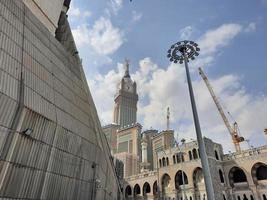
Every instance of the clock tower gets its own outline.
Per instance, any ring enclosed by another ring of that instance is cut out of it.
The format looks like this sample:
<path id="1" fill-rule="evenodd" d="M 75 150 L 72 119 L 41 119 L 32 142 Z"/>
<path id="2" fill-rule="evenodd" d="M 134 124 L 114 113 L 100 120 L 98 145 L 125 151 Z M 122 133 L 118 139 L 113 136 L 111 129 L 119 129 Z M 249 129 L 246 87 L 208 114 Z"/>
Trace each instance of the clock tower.
<path id="1" fill-rule="evenodd" d="M 117 89 L 115 97 L 115 104 L 113 116 L 113 122 L 121 127 L 124 127 L 136 123 L 137 106 L 138 96 L 136 90 L 136 84 L 131 78 L 129 72 L 129 63 L 126 59 L 125 66 L 125 73 L 123 77 L 117 86 Z"/>

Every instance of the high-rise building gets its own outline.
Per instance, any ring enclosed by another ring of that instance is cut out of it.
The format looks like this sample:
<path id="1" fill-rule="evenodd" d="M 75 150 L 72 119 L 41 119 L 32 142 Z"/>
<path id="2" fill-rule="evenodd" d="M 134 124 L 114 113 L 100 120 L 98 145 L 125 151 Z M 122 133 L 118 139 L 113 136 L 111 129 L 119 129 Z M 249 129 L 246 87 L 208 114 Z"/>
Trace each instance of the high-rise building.
<path id="1" fill-rule="evenodd" d="M 99 121 L 94 103 L 90 93 L 66 15 L 70 1 L 56 0 L 0 0 L 0 7 L 0 199 L 102 199 L 117 199 L 120 193 L 119 186 L 107 143 Z"/>
<path id="2" fill-rule="evenodd" d="M 136 83 L 131 79 L 129 71 L 129 65 L 128 61 L 126 61 L 125 66 L 125 73 L 123 77 L 118 85 L 115 97 L 115 104 L 113 118 L 113 122 L 116 124 L 120 125 L 120 127 L 122 127 L 134 124 L 137 120 L 137 105 L 138 97 L 136 89 Z"/>

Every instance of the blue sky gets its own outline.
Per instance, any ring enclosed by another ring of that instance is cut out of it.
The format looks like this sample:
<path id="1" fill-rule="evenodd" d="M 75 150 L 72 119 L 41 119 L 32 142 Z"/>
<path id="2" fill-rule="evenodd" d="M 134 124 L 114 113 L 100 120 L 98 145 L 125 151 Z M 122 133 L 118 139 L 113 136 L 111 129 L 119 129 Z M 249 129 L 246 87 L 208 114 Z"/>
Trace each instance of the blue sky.
<path id="1" fill-rule="evenodd" d="M 206 87 L 196 71 L 197 67 L 203 68 L 226 110 L 231 112 L 234 120 L 229 116 L 230 122 L 237 121 L 243 136 L 250 140 L 251 144 L 255 146 L 266 144 L 266 138 L 263 134 L 263 130 L 267 125 L 267 83 L 266 79 L 267 69 L 267 53 L 266 49 L 267 41 L 267 0 L 229 0 L 221 1 L 205 0 L 201 1 L 193 0 L 182 1 L 178 0 L 132 0 L 77 0 L 73 0 L 68 14 L 74 37 L 80 53 L 93 98 L 94 98 L 100 119 L 103 125 L 112 122 L 113 100 L 117 84 L 123 73 L 123 63 L 125 58 L 130 59 L 130 70 L 133 78 L 137 83 L 139 96 L 138 111 L 138 120 L 145 129 L 152 127 L 161 130 L 166 128 L 166 109 L 169 105 L 171 112 L 171 127 L 179 134 L 179 138 L 185 137 L 186 139 L 195 138 L 191 111 L 183 66 L 170 64 L 166 56 L 166 52 L 171 45 L 179 40 L 188 39 L 196 41 L 200 46 L 201 50 L 199 58 L 190 64 L 193 82 L 203 135 L 223 144 L 226 151 L 233 149 L 229 135 Z M 247 144 L 241 145 L 246 148 Z"/>

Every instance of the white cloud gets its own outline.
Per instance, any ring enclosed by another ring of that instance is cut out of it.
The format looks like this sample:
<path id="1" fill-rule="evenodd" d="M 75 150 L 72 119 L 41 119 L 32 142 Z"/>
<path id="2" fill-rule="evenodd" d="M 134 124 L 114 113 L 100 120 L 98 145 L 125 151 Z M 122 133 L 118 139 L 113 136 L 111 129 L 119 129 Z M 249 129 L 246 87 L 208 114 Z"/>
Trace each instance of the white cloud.
<path id="1" fill-rule="evenodd" d="M 198 41 L 198 43 L 201 48 L 201 55 L 208 55 L 216 53 L 219 49 L 228 45 L 230 41 L 234 38 L 241 32 L 242 28 L 243 27 L 239 24 L 224 24 L 219 27 L 215 29 L 209 31 L 204 34 Z"/>
<path id="2" fill-rule="evenodd" d="M 195 134 L 190 103 L 184 69 L 178 65 L 171 64 L 164 69 L 160 67 L 149 58 L 145 58 L 139 61 L 139 67 L 131 76 L 137 83 L 137 87 L 139 96 L 138 111 L 138 118 L 144 127 L 144 129 L 151 127 L 161 129 L 166 128 L 166 108 L 169 106 L 171 110 L 171 125 L 175 130 L 180 129 L 179 135 L 188 139 L 195 138 Z M 210 80 L 215 92 L 226 109 L 226 114 L 229 109 L 238 123 L 243 136 L 249 139 L 256 136 L 260 138 L 263 129 L 266 125 L 267 101 L 267 97 L 249 94 L 242 86 L 240 77 L 232 75 L 228 75 L 215 79 Z M 206 87 L 202 80 L 199 78 L 193 81 L 193 84 L 203 135 L 223 144 L 226 151 L 233 148 L 230 136 Z M 122 64 L 118 64 L 117 69 L 109 72 L 103 75 L 98 74 L 94 80 L 89 80 L 89 84 L 102 122 L 104 124 L 112 122 L 112 117 L 116 87 L 122 76 L 124 71 Z M 243 28 L 237 24 L 225 24 L 216 29 L 209 31 L 199 40 L 203 51 L 207 48 L 205 55 L 201 59 L 207 63 L 212 62 L 215 54 L 228 44 Z"/>
<path id="3" fill-rule="evenodd" d="M 89 17 L 93 14 L 90 11 L 86 10 L 87 11 L 82 11 L 72 3 L 71 2 L 70 10 L 69 8 L 68 14 L 70 17 L 70 19 L 76 18 L 80 18 L 80 17 L 84 18 Z"/>
<path id="4" fill-rule="evenodd" d="M 73 35 L 76 43 L 79 47 L 86 45 L 88 45 L 93 48 L 94 51 L 100 55 L 109 55 L 115 52 L 122 45 L 123 41 L 123 33 L 118 28 L 114 27 L 109 19 L 102 17 L 100 17 L 94 24 L 92 28 L 90 29 L 87 24 L 83 24 L 72 30 Z"/>
<path id="5" fill-rule="evenodd" d="M 132 21 L 136 22 L 140 20 L 142 17 L 143 16 L 142 13 L 139 13 L 135 11 L 132 11 Z"/>
<path id="6" fill-rule="evenodd" d="M 245 32 L 252 32 L 256 30 L 256 23 L 255 22 L 251 22 L 251 24 L 250 22 L 246 28 L 245 27 Z"/>
<path id="7" fill-rule="evenodd" d="M 161 129 L 166 129 L 166 108 L 169 106 L 171 110 L 171 120 L 172 128 L 180 130 L 180 136 L 188 139 L 195 138 L 195 133 L 192 119 L 192 115 L 187 85 L 183 68 L 172 64 L 164 70 L 160 68 L 148 58 L 146 58 L 140 61 L 139 69 L 134 73 L 132 73 L 132 77 L 137 83 L 140 100 L 138 106 L 138 118 L 144 127 L 144 129 L 151 127 Z M 240 83 L 241 79 L 238 76 L 228 75 L 219 78 L 210 80 L 215 92 L 225 109 L 225 114 L 229 109 L 239 124 L 242 135 L 246 138 L 250 138 L 262 132 L 262 130 L 266 125 L 267 97 L 255 96 L 247 93 Z M 193 85 L 203 134 L 217 142 L 228 141 L 223 144 L 226 149 L 233 149 L 231 138 L 211 97 L 206 86 L 201 79 L 193 81 Z M 116 85 L 120 80 L 123 74 L 123 68 L 120 63 L 116 71 L 112 70 L 104 75 L 98 75 L 94 81 L 89 81 L 97 108 L 98 108 L 101 120 L 105 124 L 111 122 L 114 103 L 113 100 L 116 89 Z M 187 122 L 178 125 L 179 120 Z M 231 118 L 228 116 L 232 123 Z"/>
<path id="8" fill-rule="evenodd" d="M 114 14 L 117 14 L 120 9 L 122 8 L 123 4 L 123 0 L 110 0 L 110 6 Z"/>
<path id="9" fill-rule="evenodd" d="M 180 39 L 185 40 L 189 40 L 191 37 L 193 32 L 193 28 L 191 26 L 187 26 L 185 27 L 179 31 L 180 37 Z"/>

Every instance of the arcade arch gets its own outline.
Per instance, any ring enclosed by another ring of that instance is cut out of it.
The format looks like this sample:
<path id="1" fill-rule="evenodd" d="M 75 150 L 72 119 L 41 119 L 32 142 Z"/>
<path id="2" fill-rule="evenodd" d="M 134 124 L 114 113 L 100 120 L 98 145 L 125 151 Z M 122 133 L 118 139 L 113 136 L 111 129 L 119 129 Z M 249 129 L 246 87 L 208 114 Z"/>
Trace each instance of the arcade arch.
<path id="1" fill-rule="evenodd" d="M 267 165 L 263 163 L 259 162 L 259 163 L 254 164 L 251 170 L 251 174 L 254 182 L 256 184 L 258 184 L 258 180 L 259 181 L 267 180 Z"/>
<path id="2" fill-rule="evenodd" d="M 231 187 L 235 187 L 236 184 L 248 184 L 247 179 L 247 178 L 244 172 L 241 168 L 237 167 L 232 167 L 229 172 L 229 180 Z"/>
<path id="3" fill-rule="evenodd" d="M 171 178 L 170 177 L 166 172 L 162 177 L 161 181 L 162 185 L 161 183 L 162 187 L 162 193 L 165 194 L 167 190 L 170 186 L 170 182 Z"/>
<path id="4" fill-rule="evenodd" d="M 188 183 L 188 179 L 186 173 L 183 171 L 179 170 L 179 172 L 178 170 L 175 176 L 175 187 L 178 191 L 180 186 L 181 185 L 187 185 Z"/>
<path id="5" fill-rule="evenodd" d="M 136 196 L 141 194 L 140 186 L 137 184 L 134 186 L 134 197 L 136 197 Z"/>
<path id="6" fill-rule="evenodd" d="M 145 182 L 143 186 L 143 196 L 146 196 L 148 192 L 149 194 L 151 192 L 151 188 L 148 182 Z"/>
<path id="7" fill-rule="evenodd" d="M 130 186 L 128 185 L 125 189 L 125 196 L 126 198 L 132 195 L 132 190 Z"/>

